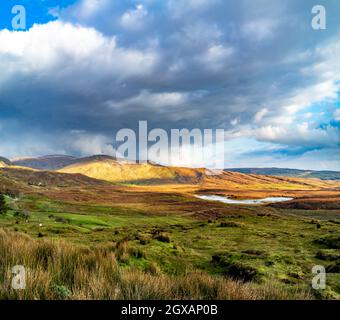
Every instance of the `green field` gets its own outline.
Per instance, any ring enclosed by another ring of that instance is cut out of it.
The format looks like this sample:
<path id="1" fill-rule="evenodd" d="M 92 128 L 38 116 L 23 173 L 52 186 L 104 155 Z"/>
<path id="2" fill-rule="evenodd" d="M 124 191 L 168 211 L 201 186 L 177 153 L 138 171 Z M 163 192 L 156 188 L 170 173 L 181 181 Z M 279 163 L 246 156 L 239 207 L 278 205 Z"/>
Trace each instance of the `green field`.
<path id="1" fill-rule="evenodd" d="M 55 201 L 42 196 L 25 196 L 17 200 L 7 197 L 7 203 L 11 209 L 0 216 L 0 226 L 14 234 L 26 234 L 36 242 L 68 243 L 76 247 L 94 250 L 99 246 L 108 248 L 114 253 L 118 268 L 125 270 L 138 270 L 145 273 L 168 277 L 184 277 L 191 272 L 199 272 L 217 279 L 231 279 L 257 290 L 269 285 L 278 290 L 282 290 L 292 297 L 300 291 L 310 298 L 340 299 L 340 221 L 338 211 L 286 210 L 260 206 L 240 206 L 239 214 L 235 214 L 235 207 L 227 214 L 215 218 L 195 217 L 183 212 L 178 208 L 176 214 L 161 213 L 153 214 L 139 206 L 139 209 L 120 205 L 105 206 L 71 202 Z M 324 265 L 327 271 L 327 286 L 325 290 L 311 290 L 312 269 L 313 265 Z M 72 293 L 72 284 L 66 281 L 55 284 L 64 287 Z M 204 207 L 205 201 L 195 200 Z"/>

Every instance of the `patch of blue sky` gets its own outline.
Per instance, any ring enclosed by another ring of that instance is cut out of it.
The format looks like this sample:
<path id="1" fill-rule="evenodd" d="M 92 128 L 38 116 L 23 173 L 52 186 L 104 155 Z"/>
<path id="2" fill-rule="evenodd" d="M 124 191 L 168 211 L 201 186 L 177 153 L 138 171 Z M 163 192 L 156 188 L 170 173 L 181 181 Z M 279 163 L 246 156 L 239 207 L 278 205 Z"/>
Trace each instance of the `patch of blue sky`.
<path id="1" fill-rule="evenodd" d="M 327 122 L 331 121 L 333 116 L 334 110 L 336 106 L 340 106 L 340 97 L 338 101 L 339 102 L 325 101 L 315 103 L 308 108 L 301 111 L 297 114 L 301 120 L 301 122 L 305 122 L 305 121 L 309 122 L 320 123 Z"/>
<path id="2" fill-rule="evenodd" d="M 50 10 L 55 7 L 64 8 L 76 2 L 76 0 L 34 0 L 36 1 L 28 0 L 8 0 L 0 2 L 0 30 L 3 29 L 13 30 L 12 25 L 12 19 L 16 15 L 12 13 L 13 6 L 20 5 L 24 7 L 26 11 L 26 29 L 29 29 L 32 25 L 37 24 L 43 24 L 56 19 L 51 13 L 50 15 Z"/>
<path id="3" fill-rule="evenodd" d="M 277 148 L 269 149 L 263 149 L 245 153 L 244 156 L 250 156 L 248 157 L 257 156 L 269 156 L 273 158 L 280 158 L 283 156 L 290 156 L 288 157 L 299 156 L 304 154 L 307 152 L 318 150 L 319 150 L 323 149 L 320 147 L 310 146 L 312 147 L 306 146 L 307 147 L 296 146 L 280 145 L 282 146 L 277 146 Z"/>
<path id="4" fill-rule="evenodd" d="M 284 150 L 288 147 L 278 144 L 269 142 L 265 142 L 259 141 L 254 138 L 250 137 L 242 137 L 240 138 L 232 139 L 225 142 L 225 147 L 226 156 L 231 155 L 232 157 L 239 156 L 243 156 L 260 154 L 264 153 L 269 154 L 274 154 L 280 152 L 280 150 Z"/>

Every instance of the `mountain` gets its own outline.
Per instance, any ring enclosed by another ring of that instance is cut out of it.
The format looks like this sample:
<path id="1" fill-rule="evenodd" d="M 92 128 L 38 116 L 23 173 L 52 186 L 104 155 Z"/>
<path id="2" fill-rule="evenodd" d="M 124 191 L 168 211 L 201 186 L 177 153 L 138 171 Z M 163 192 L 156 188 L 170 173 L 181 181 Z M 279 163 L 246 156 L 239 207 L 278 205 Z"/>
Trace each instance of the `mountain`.
<path id="1" fill-rule="evenodd" d="M 315 178 L 323 180 L 340 180 L 340 171 L 325 171 L 303 170 L 296 169 L 280 168 L 235 168 L 229 169 L 229 168 L 224 171 L 241 172 L 239 173 L 250 174 L 264 175 L 279 176 L 296 177 L 307 178 Z"/>
<path id="2" fill-rule="evenodd" d="M 82 158 L 77 160 L 70 165 L 63 168 L 57 171 L 64 173 L 79 173 L 94 178 L 114 182 L 148 183 L 158 182 L 167 183 L 171 182 L 188 183 L 198 183 L 203 176 L 205 169 L 196 169 L 172 167 L 167 167 L 150 163 L 134 163 L 127 161 L 119 161 L 112 157 L 106 156 L 91 156 L 93 157 Z"/>
<path id="3" fill-rule="evenodd" d="M 14 159 L 12 160 L 12 164 L 17 166 L 26 167 L 39 170 L 57 170 L 64 167 L 69 165 L 78 159 L 75 157 L 63 155 L 49 155 L 47 156 L 40 157 L 34 158 L 35 157 L 29 158 L 20 158 Z"/>
<path id="4" fill-rule="evenodd" d="M 75 174 L 73 175 L 60 173 L 53 171 L 41 171 L 29 169 L 22 167 L 10 166 L 8 167 L 0 167 L 0 193 L 4 192 L 5 194 L 9 190 L 13 193 L 18 194 L 22 193 L 49 192 L 49 195 L 53 195 L 56 189 L 73 188 L 77 190 L 75 194 L 79 193 L 78 189 L 87 188 L 89 191 L 91 188 L 111 186 L 112 185 L 107 182 L 90 178 L 80 174 Z"/>
<path id="5" fill-rule="evenodd" d="M 168 184 L 176 184 L 199 185 L 210 188 L 217 187 L 235 189 L 247 189 L 274 188 L 279 190 L 296 189 L 324 188 L 333 187 L 340 178 L 340 172 L 324 171 L 313 171 L 290 169 L 268 168 L 245 168 L 227 169 L 217 172 L 213 172 L 203 168 L 168 167 L 152 163 L 135 163 L 123 160 L 118 160 L 114 157 L 103 155 L 97 155 L 81 158 L 62 155 L 52 155 L 35 158 L 27 158 L 15 159 L 11 162 L 4 158 L 0 158 L 0 167 L 9 168 L 29 168 L 37 170 L 54 171 L 65 174 L 81 174 L 88 177 L 115 183 L 124 183 L 145 185 Z M 321 180 L 334 180 L 334 183 L 325 181 Z M 307 179 L 309 178 L 319 178 L 317 179 Z"/>
<path id="6" fill-rule="evenodd" d="M 0 167 L 6 167 L 11 165 L 11 161 L 9 159 L 2 157 L 0 157 Z"/>
<path id="7" fill-rule="evenodd" d="M 332 182 L 324 181 L 317 179 L 308 179 L 297 177 L 284 177 L 265 175 L 247 174 L 236 172 L 225 171 L 213 172 L 203 168 L 168 167 L 150 163 L 133 163 L 125 161 L 118 161 L 114 158 L 106 156 L 95 156 L 76 160 L 73 164 L 58 170 L 58 172 L 73 174 L 82 174 L 89 177 L 116 183 L 125 183 L 145 185 L 168 184 L 185 184 L 195 186 L 199 185 L 203 188 L 244 189 L 260 189 L 295 190 L 293 189 L 307 190 L 315 188 L 326 188 L 339 186 L 336 181 Z"/>

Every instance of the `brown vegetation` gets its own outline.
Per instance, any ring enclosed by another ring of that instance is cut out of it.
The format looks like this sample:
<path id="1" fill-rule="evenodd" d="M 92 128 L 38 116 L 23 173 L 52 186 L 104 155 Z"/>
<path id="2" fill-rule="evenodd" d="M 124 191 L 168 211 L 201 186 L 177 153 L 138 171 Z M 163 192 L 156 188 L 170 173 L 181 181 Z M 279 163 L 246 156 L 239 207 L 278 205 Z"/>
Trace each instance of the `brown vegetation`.
<path id="1" fill-rule="evenodd" d="M 34 241 L 30 237 L 0 229 L 0 299 L 248 299 L 311 299 L 311 294 L 303 290 L 289 291 L 267 284 L 261 286 L 251 283 L 245 283 L 218 276 L 211 276 L 203 272 L 191 271 L 181 276 L 173 276 L 162 274 L 155 265 L 150 266 L 144 271 L 133 269 L 123 269 L 117 265 L 117 258 L 132 253 L 125 242 L 117 246 L 98 246 L 94 248 L 85 248 L 59 242 L 54 243 L 44 240 Z M 27 271 L 26 290 L 15 290 L 11 288 L 11 268 L 16 265 L 24 265 Z"/>

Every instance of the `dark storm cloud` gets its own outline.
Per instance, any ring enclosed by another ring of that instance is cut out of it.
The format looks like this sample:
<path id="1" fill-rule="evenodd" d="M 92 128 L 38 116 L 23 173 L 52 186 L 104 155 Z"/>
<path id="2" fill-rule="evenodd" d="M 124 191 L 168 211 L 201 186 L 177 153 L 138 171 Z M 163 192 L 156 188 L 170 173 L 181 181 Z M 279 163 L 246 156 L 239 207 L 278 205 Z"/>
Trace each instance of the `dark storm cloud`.
<path id="1" fill-rule="evenodd" d="M 88 145 L 93 141 L 107 151 L 107 142 L 111 141 L 116 130 L 126 127 L 135 128 L 140 120 L 148 120 L 152 127 L 169 128 L 225 128 L 229 137 L 254 137 L 260 141 L 283 144 L 301 145 L 301 152 L 320 147 L 330 133 L 334 143 L 331 148 L 337 148 L 336 129 L 318 130 L 316 115 L 306 120 L 301 114 L 316 103 L 326 102 L 331 105 L 329 119 L 330 124 L 339 87 L 337 82 L 340 68 L 338 59 L 340 33 L 337 24 L 340 14 L 340 4 L 336 1 L 322 1 L 328 11 L 327 30 L 316 31 L 311 28 L 311 10 L 315 1 L 294 1 L 244 0 L 236 2 L 213 0 L 154 1 L 150 0 L 137 1 L 82 0 L 63 10 L 51 9 L 59 21 L 36 26 L 24 34 L 0 32 L 0 132 L 17 144 L 19 148 L 8 147 L 9 143 L 3 143 L 1 152 L 19 153 L 50 151 L 80 153 L 92 153 Z M 313 139 L 307 139 L 310 134 L 319 142 L 313 146 Z M 95 145 L 93 151 L 102 151 Z M 329 143 L 324 143 L 325 148 L 330 148 Z M 294 132 L 295 137 L 287 133 Z"/>

